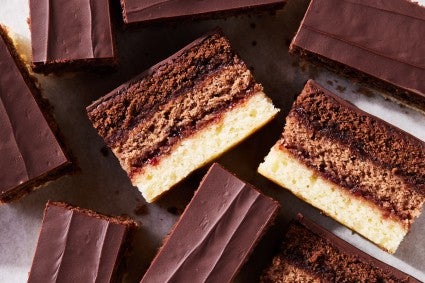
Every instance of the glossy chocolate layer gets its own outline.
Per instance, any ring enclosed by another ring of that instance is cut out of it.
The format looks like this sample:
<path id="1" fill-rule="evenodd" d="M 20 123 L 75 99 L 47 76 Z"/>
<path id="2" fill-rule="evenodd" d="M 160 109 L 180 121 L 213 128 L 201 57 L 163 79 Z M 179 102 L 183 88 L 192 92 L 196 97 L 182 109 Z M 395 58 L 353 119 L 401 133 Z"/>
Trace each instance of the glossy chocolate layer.
<path id="1" fill-rule="evenodd" d="M 416 282 L 420 281 L 374 258 L 341 239 L 317 224 L 299 214 L 298 213 L 297 220 L 291 223 L 285 236 L 284 242 L 281 251 L 275 258 L 272 265 L 265 271 L 261 279 L 261 283 L 284 282 L 306 282 L 305 276 L 312 280 L 308 282 Z"/>
<path id="2" fill-rule="evenodd" d="M 255 245 L 278 212 L 279 206 L 277 202 L 263 195 L 252 187 L 227 171 L 217 164 L 213 164 L 204 178 L 194 196 L 169 236 L 164 243 L 141 282 L 230 282 L 245 261 Z"/>
<path id="3" fill-rule="evenodd" d="M 281 7 L 285 4 L 286 0 L 230 0 L 232 1 L 214 0 L 203 1 L 195 0 L 150 0 L 146 1 L 134 0 L 121 0 L 124 22 L 127 24 L 132 24 L 142 22 L 155 21 L 162 20 L 185 17 L 197 17 L 204 16 L 215 13 L 226 12 L 236 12 L 241 10 L 254 9 L 277 7 Z"/>
<path id="4" fill-rule="evenodd" d="M 337 65 L 332 66 L 349 74 L 359 71 L 378 80 L 377 84 L 382 83 L 393 86 L 394 94 L 388 93 L 390 95 L 394 95 L 407 103 L 416 104 L 425 110 L 425 58 L 425 17 L 425 8 L 408 1 L 393 0 L 387 1 L 349 0 L 313 0 L 290 47 L 294 52 L 302 54 L 306 52 L 312 56 L 319 56 L 314 61 L 324 61 L 326 65 L 335 63 L 347 66 L 351 70 L 343 70 L 344 67 Z"/>
<path id="5" fill-rule="evenodd" d="M 50 117 L 40 108 L 38 103 L 42 103 L 38 91 L 24 66 L 13 47 L 4 29 L 0 27 L 0 130 L 0 201 L 8 201 L 15 195 L 20 195 L 25 186 L 33 183 L 34 180 L 44 177 L 51 172 L 69 164 L 69 161 L 55 136 L 50 125 Z"/>
<path id="6" fill-rule="evenodd" d="M 115 218 L 104 216 L 91 211 L 70 206 L 63 203 L 55 203 L 49 202 L 46 206 L 40 234 L 28 281 L 29 283 L 70 282 L 116 282 L 116 268 L 119 263 L 122 248 L 128 232 L 135 224 L 128 220 L 122 221 Z"/>
<path id="7" fill-rule="evenodd" d="M 46 71 L 47 67 L 45 65 L 53 64 L 59 65 L 82 60 L 93 63 L 96 59 L 98 64 L 101 60 L 112 60 L 115 56 L 114 46 L 109 7 L 109 0 L 98 0 L 94 1 L 88 0 L 64 0 L 46 1 L 30 0 L 31 33 L 32 47 L 32 60 L 36 71 Z"/>

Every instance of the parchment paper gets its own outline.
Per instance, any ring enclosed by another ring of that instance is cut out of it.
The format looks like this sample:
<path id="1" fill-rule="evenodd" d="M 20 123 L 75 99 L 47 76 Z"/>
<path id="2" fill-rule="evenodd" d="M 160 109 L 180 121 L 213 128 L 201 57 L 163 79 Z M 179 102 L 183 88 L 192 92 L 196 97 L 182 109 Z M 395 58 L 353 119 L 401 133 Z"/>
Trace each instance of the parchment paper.
<path id="1" fill-rule="evenodd" d="M 281 241 L 285 225 L 299 212 L 304 214 L 362 250 L 420 279 L 425 282 L 425 214 L 418 218 L 395 254 L 390 256 L 370 242 L 322 214 L 317 210 L 298 199 L 286 190 L 268 181 L 256 172 L 257 167 L 282 132 L 285 117 L 295 96 L 299 93 L 308 78 L 313 77 L 326 86 L 335 90 L 361 108 L 390 122 L 425 141 L 425 116 L 372 94 L 365 95 L 364 88 L 319 68 L 300 68 L 287 52 L 290 41 L 295 33 L 308 5 L 306 0 L 290 0 L 284 9 L 275 13 L 265 13 L 261 15 L 246 15 L 221 19 L 179 23 L 174 25 L 156 24 L 124 32 L 119 24 L 119 14 L 115 15 L 120 65 L 116 72 L 99 75 L 82 73 L 58 77 L 54 76 L 37 76 L 41 85 L 43 93 L 53 105 L 59 126 L 78 161 L 81 171 L 73 176 L 62 178 L 15 203 L 0 206 L 0 282 L 26 282 L 34 253 L 42 218 L 42 213 L 47 200 L 64 201 L 86 208 L 113 215 L 128 214 L 143 225 L 135 237 L 133 252 L 129 259 L 125 282 L 139 282 L 164 238 L 190 200 L 207 168 L 199 170 L 155 203 L 146 205 L 140 193 L 133 187 L 116 159 L 91 126 L 85 114 L 85 106 L 155 63 L 167 57 L 199 36 L 217 26 L 222 28 L 234 47 L 255 73 L 256 79 L 263 84 L 266 92 L 281 110 L 277 119 L 218 160 L 224 166 L 269 195 L 280 201 L 282 208 L 277 221 L 259 244 L 237 278 L 236 282 L 256 282 L 264 267 L 269 264 Z M 20 51 L 27 54 L 29 49 L 28 8 L 27 0 L 1 0 L 0 23 L 6 24 L 20 39 Z"/>

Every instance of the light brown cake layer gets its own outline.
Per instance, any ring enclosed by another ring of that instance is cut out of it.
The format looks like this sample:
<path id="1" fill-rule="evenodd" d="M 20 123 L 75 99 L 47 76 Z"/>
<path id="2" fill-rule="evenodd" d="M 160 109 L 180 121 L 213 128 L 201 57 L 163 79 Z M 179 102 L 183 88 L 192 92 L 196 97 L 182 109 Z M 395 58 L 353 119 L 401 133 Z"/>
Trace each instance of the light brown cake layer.
<path id="1" fill-rule="evenodd" d="M 252 75 L 245 65 L 231 49 L 228 41 L 219 33 L 215 33 L 200 40 L 196 41 L 181 51 L 143 73 L 139 77 L 115 90 L 88 108 L 89 118 L 99 133 L 118 156 L 123 167 L 131 176 L 138 171 L 143 164 L 163 154 L 168 154 L 175 143 L 205 126 L 214 119 L 216 115 L 256 92 L 261 91 L 262 87 L 256 84 Z"/>
<path id="2" fill-rule="evenodd" d="M 407 228 L 420 213 L 420 209 L 425 200 L 425 197 L 416 190 L 412 190 L 410 185 L 401 177 L 394 174 L 392 169 L 375 163 L 352 148 L 347 143 L 342 140 L 334 139 L 325 133 L 316 132 L 313 127 L 299 115 L 297 111 L 293 111 L 287 116 L 285 130 L 283 137 L 280 141 L 280 147 L 285 149 L 291 153 L 294 157 L 314 170 L 324 177 L 340 185 L 348 190 L 355 196 L 364 198 L 374 203 L 382 209 L 388 216 L 397 218 L 402 221 Z"/>
<path id="3" fill-rule="evenodd" d="M 260 282 L 265 283 L 288 282 L 404 282 L 418 282 L 417 280 L 379 261 L 364 253 L 337 237 L 318 225 L 306 219 L 301 219 L 302 222 L 294 221 L 290 224 L 289 228 L 285 236 L 281 251 L 274 259 L 270 267 L 266 269 L 261 278 Z"/>
<path id="4" fill-rule="evenodd" d="M 251 73 L 246 69 L 245 65 L 239 63 L 234 65 L 224 67 L 218 70 L 211 76 L 200 82 L 192 89 L 174 98 L 162 105 L 158 111 L 147 117 L 137 126 L 129 132 L 127 140 L 113 149 L 121 156 L 121 162 L 126 170 L 130 171 L 131 176 L 146 162 L 164 154 L 169 154 L 173 145 L 181 139 L 189 136 L 194 132 L 201 129 L 217 119 L 217 115 L 227 110 L 230 105 L 235 106 L 254 93 L 245 93 L 253 79 Z"/>
<path id="5" fill-rule="evenodd" d="M 354 195 L 363 197 L 376 204 L 389 214 L 398 217 L 409 227 L 413 219 L 419 215 L 425 198 L 425 147 L 422 142 L 377 118 L 366 114 L 334 96 L 322 88 L 310 81 L 297 100 L 287 118 L 284 132 L 279 144 L 290 152 L 298 159 L 316 171 L 324 177 L 348 189 Z"/>

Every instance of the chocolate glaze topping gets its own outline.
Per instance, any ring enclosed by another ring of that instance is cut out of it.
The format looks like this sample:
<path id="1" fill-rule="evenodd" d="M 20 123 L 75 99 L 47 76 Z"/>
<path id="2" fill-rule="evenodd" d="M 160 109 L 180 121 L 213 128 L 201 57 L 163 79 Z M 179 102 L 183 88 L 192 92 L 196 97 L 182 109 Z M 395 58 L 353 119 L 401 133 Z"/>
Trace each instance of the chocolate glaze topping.
<path id="1" fill-rule="evenodd" d="M 98 0 L 94 1 L 86 0 L 66 0 L 44 1 L 30 0 L 31 33 L 32 47 L 32 59 L 36 70 L 39 65 L 60 63 L 78 60 L 103 59 L 112 59 L 115 55 L 114 46 L 108 0 Z"/>
<path id="2" fill-rule="evenodd" d="M 38 94 L 35 86 L 13 48 L 4 30 L 0 27 L 0 97 L 0 191 L 1 195 L 6 194 L 20 186 L 70 162 L 61 147 L 40 108 L 36 99 Z"/>
<path id="3" fill-rule="evenodd" d="M 227 171 L 217 164 L 213 164 L 204 178 L 194 196 L 181 217 L 164 243 L 141 282 L 230 282 L 245 261 L 255 245 L 278 212 L 279 206 L 277 202 L 263 195 L 252 187 Z"/>
<path id="4" fill-rule="evenodd" d="M 228 12 L 241 10 L 265 8 L 266 7 L 282 7 L 287 0 L 230 0 L 232 1 L 214 0 L 203 1 L 195 0 L 151 0 L 147 1 L 133 0 L 121 0 L 124 22 L 127 24 L 132 24 L 140 22 L 156 21 L 174 18 L 202 16 L 213 13 Z"/>
<path id="5" fill-rule="evenodd" d="M 47 202 L 41 230 L 33 262 L 28 281 L 29 283 L 44 282 L 42 283 L 55 282 L 115 282 L 116 277 L 116 266 L 118 265 L 119 255 L 129 227 L 114 218 L 101 215 L 91 211 L 69 206 L 63 203 Z"/>
<path id="6" fill-rule="evenodd" d="M 425 36 L 425 9 L 414 3 L 407 1 L 392 0 L 387 1 L 349 0 L 312 0 L 303 21 L 291 45 L 291 49 L 299 48 L 303 50 L 331 60 L 335 62 L 347 65 L 351 68 L 390 84 L 399 89 L 407 91 L 413 95 L 412 101 L 420 102 L 425 106 L 425 55 Z"/>

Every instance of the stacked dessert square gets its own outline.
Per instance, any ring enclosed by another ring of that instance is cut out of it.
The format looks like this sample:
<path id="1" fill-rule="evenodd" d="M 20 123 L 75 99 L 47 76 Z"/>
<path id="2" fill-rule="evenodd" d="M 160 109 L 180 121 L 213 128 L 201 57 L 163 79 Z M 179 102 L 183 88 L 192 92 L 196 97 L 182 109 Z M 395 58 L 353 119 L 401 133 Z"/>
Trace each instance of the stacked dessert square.
<path id="1" fill-rule="evenodd" d="M 247 137 L 272 119 L 278 111 L 263 91 L 262 86 L 256 82 L 251 72 L 230 46 L 229 42 L 220 31 L 215 31 L 198 39 L 167 59 L 150 68 L 129 82 L 119 87 L 87 108 L 89 118 L 98 132 L 118 158 L 122 167 L 127 173 L 133 184 L 138 187 L 147 201 L 151 203 L 194 170 L 206 164 Z"/>
<path id="2" fill-rule="evenodd" d="M 134 186 L 138 188 L 149 205 L 195 171 L 209 164 L 271 121 L 279 112 L 245 63 L 234 50 L 221 30 L 217 28 L 86 106 L 87 115 L 94 128 L 114 154 Z M 258 168 L 259 173 L 390 253 L 394 253 L 422 211 L 425 200 L 425 142 L 358 108 L 315 80 L 308 80 L 286 117 L 283 133 Z M 403 0 L 376 1 L 356 0 L 312 0 L 289 49 L 291 54 L 378 89 L 385 95 L 420 111 L 425 112 L 425 37 L 412 34 L 425 34 L 425 9 L 414 3 Z M 213 163 L 182 214 L 166 237 L 140 282 L 232 282 L 269 228 L 279 216 L 280 203 L 270 198 L 217 163 Z M 29 0 L 32 49 L 32 70 L 45 75 L 79 71 L 94 71 L 119 66 L 111 10 L 120 8 L 124 28 L 149 25 L 155 22 L 223 17 L 247 11 L 268 11 L 283 7 L 286 0 L 184 1 L 149 1 L 121 0 L 113 5 L 109 0 L 87 1 L 40 1 Z M 13 202 L 42 185 L 69 172 L 75 167 L 46 101 L 4 28 L 0 27 L 0 202 Z M 140 225 L 127 216 L 109 216 L 60 201 L 47 201 L 28 282 L 121 282 L 125 273 L 126 256 L 131 252 L 133 237 Z M 299 213 L 288 225 L 283 244 L 261 276 L 260 282 L 420 282 L 414 278 L 366 254 Z"/>

